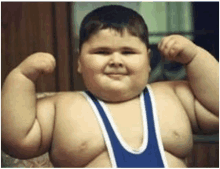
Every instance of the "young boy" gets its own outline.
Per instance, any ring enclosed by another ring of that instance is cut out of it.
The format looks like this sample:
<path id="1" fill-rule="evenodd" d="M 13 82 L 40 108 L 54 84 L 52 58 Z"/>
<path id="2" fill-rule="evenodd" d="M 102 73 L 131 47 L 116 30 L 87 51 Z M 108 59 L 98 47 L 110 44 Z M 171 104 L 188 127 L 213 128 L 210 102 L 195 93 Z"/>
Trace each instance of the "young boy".
<path id="1" fill-rule="evenodd" d="M 188 81 L 160 82 L 147 84 L 150 70 L 149 57 L 150 51 L 148 39 L 148 30 L 141 16 L 132 10 L 121 6 L 104 6 L 93 11 L 86 16 L 82 23 L 80 33 L 80 43 L 78 65 L 78 71 L 82 76 L 88 91 L 84 92 L 68 92 L 58 93 L 53 96 L 42 99 L 36 101 L 35 85 L 34 83 L 41 74 L 51 73 L 55 67 L 55 59 L 48 53 L 36 53 L 28 57 L 9 74 L 2 89 L 2 147 L 5 152 L 14 157 L 23 159 L 35 157 L 49 151 L 51 161 L 55 167 L 180 167 L 186 167 L 184 159 L 193 148 L 193 139 L 192 134 L 201 130 L 206 133 L 218 132 L 219 124 L 218 116 L 219 112 L 219 77 L 218 62 L 206 51 L 180 35 L 173 35 L 163 38 L 158 45 L 158 49 L 165 58 L 184 64 L 188 75 Z"/>

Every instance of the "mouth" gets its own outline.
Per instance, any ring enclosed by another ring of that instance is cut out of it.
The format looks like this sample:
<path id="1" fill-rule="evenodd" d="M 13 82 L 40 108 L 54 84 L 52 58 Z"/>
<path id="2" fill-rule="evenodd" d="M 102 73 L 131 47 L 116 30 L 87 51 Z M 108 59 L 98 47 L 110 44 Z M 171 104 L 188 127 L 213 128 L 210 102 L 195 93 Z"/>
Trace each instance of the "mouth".
<path id="1" fill-rule="evenodd" d="M 107 75 L 107 76 L 113 79 L 119 80 L 123 77 L 127 75 L 126 74 L 116 73 L 110 73 L 108 74 Z"/>

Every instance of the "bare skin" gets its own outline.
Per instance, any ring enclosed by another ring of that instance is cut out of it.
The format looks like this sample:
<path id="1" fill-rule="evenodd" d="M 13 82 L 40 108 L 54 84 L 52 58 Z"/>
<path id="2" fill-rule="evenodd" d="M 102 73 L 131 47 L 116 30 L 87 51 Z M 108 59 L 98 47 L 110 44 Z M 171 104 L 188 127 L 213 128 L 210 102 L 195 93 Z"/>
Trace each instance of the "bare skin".
<path id="1" fill-rule="evenodd" d="M 2 91 L 2 147 L 5 152 L 17 158 L 30 158 L 38 156 L 48 151 L 52 162 L 55 167 L 111 167 L 109 156 L 103 139 L 101 130 L 95 115 L 89 104 L 80 92 L 72 92 L 58 93 L 53 96 L 42 99 L 36 100 L 34 83 L 41 73 L 49 73 L 53 71 L 55 67 L 55 61 L 50 54 L 42 53 L 37 53 L 32 55 L 25 60 L 9 74 L 4 84 Z M 192 149 L 193 145 L 192 133 L 201 130 L 207 133 L 218 132 L 219 125 L 218 94 L 219 87 L 218 80 L 218 62 L 206 51 L 197 46 L 182 36 L 177 35 L 173 35 L 164 38 L 158 46 L 161 53 L 165 58 L 185 64 L 189 81 L 161 82 L 151 84 L 154 94 L 159 122 L 161 136 L 167 161 L 169 167 L 187 167 L 183 160 Z M 92 80 L 106 92 L 111 93 L 121 91 L 119 100 L 99 94 L 96 90 L 97 86 L 91 87 L 87 85 L 91 92 L 104 101 L 109 109 L 118 128 L 122 136 L 130 147 L 137 148 L 142 145 L 143 131 L 139 97 L 140 91 L 146 86 L 145 82 L 148 78 L 146 72 L 150 71 L 149 61 L 147 57 L 149 51 L 144 48 L 140 41 L 132 36 L 125 33 L 123 37 L 117 34 L 113 35 L 111 31 L 106 30 L 95 36 L 89 41 L 85 43 L 79 61 L 79 72 L 84 78 L 85 84 L 89 84 Z M 105 45 L 103 39 L 109 38 L 107 50 L 101 51 L 95 53 L 91 53 L 91 43 L 95 40 L 101 43 L 93 45 L 96 50 L 100 44 Z M 113 69 L 123 73 L 123 76 L 108 76 Z M 125 41 L 126 38 L 126 42 L 132 41 L 131 45 L 124 51 L 122 40 Z M 91 56 L 98 60 L 88 67 L 87 63 Z M 90 73 L 94 69 L 91 80 L 87 78 L 85 73 Z M 134 83 L 132 80 L 136 78 L 145 80 L 139 83 Z M 135 63 L 132 58 L 133 56 L 140 61 Z M 112 36 L 118 40 L 111 41 Z M 127 53 L 130 53 L 128 60 Z M 105 85 L 107 79 L 108 86 Z M 117 88 L 113 87 L 117 84 Z"/>

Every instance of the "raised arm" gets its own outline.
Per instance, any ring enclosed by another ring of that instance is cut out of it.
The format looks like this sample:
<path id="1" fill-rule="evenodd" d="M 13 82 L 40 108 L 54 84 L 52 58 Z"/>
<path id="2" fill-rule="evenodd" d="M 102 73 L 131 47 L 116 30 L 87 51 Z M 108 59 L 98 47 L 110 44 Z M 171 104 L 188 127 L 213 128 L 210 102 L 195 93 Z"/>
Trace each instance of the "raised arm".
<path id="1" fill-rule="evenodd" d="M 2 97 L 1 101 L 2 107 L 1 116 L 2 120 L 1 122 L 2 138 L 2 148 L 4 151 L 12 156 L 19 158 L 29 158 L 35 156 L 39 153 L 45 149 L 44 142 L 42 139 L 42 137 L 47 129 L 43 129 L 44 125 L 38 117 L 40 116 L 38 112 L 43 107 L 47 107 L 47 112 L 43 112 L 51 114 L 54 113 L 52 102 L 49 100 L 43 103 L 41 100 L 38 105 L 36 99 L 35 86 L 35 82 L 40 75 L 46 73 L 50 73 L 54 71 L 55 65 L 55 60 L 52 55 L 45 53 L 37 53 L 30 56 L 14 69 L 10 72 L 5 81 L 2 90 Z M 49 124 L 53 117 L 53 115 L 49 115 L 48 124 Z M 51 131 L 46 131 L 48 133 Z M 37 106 L 39 109 L 38 111 Z"/>
<path id="2" fill-rule="evenodd" d="M 184 64 L 187 73 L 188 83 L 189 85 L 184 84 L 176 83 L 175 87 L 175 91 L 177 95 L 183 104 L 186 110 L 193 109 L 193 111 L 189 112 L 189 117 L 192 117 L 194 112 L 195 119 L 198 123 L 200 128 L 207 130 L 207 131 L 212 128 L 216 130 L 218 126 L 219 106 L 219 64 L 213 56 L 208 52 L 202 48 L 196 45 L 185 37 L 178 35 L 172 35 L 162 39 L 158 46 L 161 53 L 163 55 L 168 59 L 174 61 Z M 189 104 L 189 98 L 192 99 L 193 104 Z"/>

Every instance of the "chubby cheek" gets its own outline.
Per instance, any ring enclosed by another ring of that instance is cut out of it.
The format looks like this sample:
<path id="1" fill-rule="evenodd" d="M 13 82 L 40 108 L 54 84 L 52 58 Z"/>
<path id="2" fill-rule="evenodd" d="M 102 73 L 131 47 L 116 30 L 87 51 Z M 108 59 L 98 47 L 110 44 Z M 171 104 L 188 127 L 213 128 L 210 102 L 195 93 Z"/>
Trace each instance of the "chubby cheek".
<path id="1" fill-rule="evenodd" d="M 81 64 L 83 73 L 85 71 L 90 71 L 97 67 L 99 67 L 95 65 L 98 65 L 93 63 L 96 63 L 94 59 L 91 58 L 93 57 L 85 56 L 81 58 Z"/>
<path id="2" fill-rule="evenodd" d="M 135 72 L 132 80 L 136 82 L 134 83 L 141 84 L 146 84 L 148 81 L 149 76 L 149 72 L 147 68 L 148 67 L 139 67 Z"/>
<path id="3" fill-rule="evenodd" d="M 135 70 L 133 75 L 132 77 L 132 81 L 136 82 L 135 83 L 135 86 L 139 87 L 141 86 L 143 87 L 147 85 L 149 77 L 150 67 L 148 64 L 149 63 L 144 63 L 146 64 L 138 64 L 140 65 L 133 69 Z"/>
<path id="4" fill-rule="evenodd" d="M 87 58 L 85 62 L 85 60 L 82 60 L 81 64 L 82 70 L 82 76 L 83 74 L 84 78 L 87 78 L 92 80 L 96 77 L 93 76 L 96 76 L 102 73 L 104 68 L 103 67 L 104 63 L 103 65 L 103 61 L 99 60 L 98 62 L 96 58 L 90 58 L 92 59 L 88 58 L 90 59 Z"/>
<path id="5" fill-rule="evenodd" d="M 136 58 L 138 59 L 133 59 L 130 63 L 130 67 L 129 65 L 132 74 L 134 74 L 142 76 L 146 76 L 146 74 L 148 74 L 150 70 L 150 65 L 147 59 L 142 59 Z"/>

